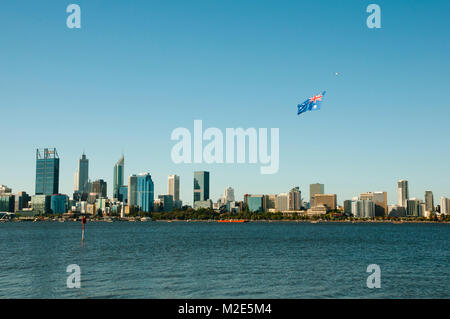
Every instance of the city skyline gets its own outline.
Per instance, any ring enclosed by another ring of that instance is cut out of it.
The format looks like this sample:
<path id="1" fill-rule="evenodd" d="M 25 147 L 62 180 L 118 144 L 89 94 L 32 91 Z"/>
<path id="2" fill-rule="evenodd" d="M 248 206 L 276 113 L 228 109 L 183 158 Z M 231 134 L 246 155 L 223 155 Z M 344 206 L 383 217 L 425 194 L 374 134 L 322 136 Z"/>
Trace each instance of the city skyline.
<path id="1" fill-rule="evenodd" d="M 401 2 L 379 1 L 383 14 L 383 27 L 377 31 L 366 27 L 366 4 L 343 3 L 336 8 L 333 1 L 286 1 L 281 5 L 273 3 L 256 4 L 251 2 L 203 3 L 178 3 L 178 10 L 166 3 L 141 3 L 135 6 L 119 3 L 105 7 L 100 2 L 82 2 L 83 26 L 80 30 L 70 30 L 65 26 L 66 8 L 50 2 L 26 3 L 20 1 L 5 1 L 0 12 L 0 26 L 5 32 L 0 57 L 4 60 L 1 107 L 5 121 L 2 128 L 14 138 L 4 139 L 2 149 L 13 155 L 0 157 L 0 181 L 15 189 L 34 193 L 32 151 L 45 144 L 56 147 L 62 159 L 60 165 L 60 192 L 71 194 L 78 156 L 85 150 L 89 160 L 91 180 L 105 179 L 110 197 L 113 189 L 111 168 L 123 151 L 126 155 L 126 173 L 150 171 L 155 182 L 155 193 L 165 194 L 167 174 L 178 174 L 181 178 L 181 198 L 192 204 L 190 185 L 193 171 L 208 170 L 214 175 L 210 196 L 217 199 L 227 186 L 232 185 L 239 199 L 246 193 L 281 193 L 298 185 L 306 195 L 308 185 L 318 181 L 326 185 L 327 192 L 337 193 L 339 201 L 367 191 L 387 191 L 390 204 L 396 203 L 396 180 L 409 179 L 411 197 L 423 198 L 424 190 L 432 190 L 436 198 L 449 195 L 450 152 L 447 120 L 450 116 L 450 105 L 445 95 L 435 101 L 430 97 L 449 88 L 449 41 L 444 41 L 450 29 L 448 1 L 416 2 L 404 6 Z M 217 127 L 223 131 L 228 127 L 280 127 L 280 169 L 274 176 L 260 176 L 259 165 L 175 165 L 170 158 L 171 143 L 170 134 L 177 127 L 190 127 L 194 120 L 202 120 L 205 127 Z M 296 105 L 312 94 L 327 90 L 327 98 L 320 111 L 297 117 Z M 36 28 L 36 16 L 46 16 L 45 21 Z M 317 50 L 305 49 L 305 43 L 317 43 Z"/>
<path id="2" fill-rule="evenodd" d="M 337 195 L 336 205 L 344 207 L 346 201 L 356 197 L 363 199 L 372 199 L 376 204 L 383 202 L 389 205 L 397 205 L 406 208 L 408 200 L 413 200 L 420 199 L 426 207 L 430 207 L 430 202 L 439 205 L 440 198 L 448 198 L 449 195 L 436 196 L 432 190 L 426 189 L 423 191 L 422 196 L 410 196 L 409 191 L 408 180 L 402 179 L 396 182 L 397 186 L 397 192 L 391 196 L 391 200 L 389 201 L 388 191 L 371 191 L 355 193 L 354 196 L 346 198 L 339 196 L 339 192 L 324 192 L 326 185 L 319 183 L 313 183 L 309 184 L 309 193 L 306 192 L 307 186 L 302 187 L 296 186 L 289 191 L 285 189 L 278 192 L 252 192 L 248 190 L 242 191 L 242 197 L 236 196 L 236 201 L 245 199 L 245 194 L 284 195 L 289 195 L 289 207 L 297 207 L 297 204 L 293 205 L 289 194 L 296 189 L 299 193 L 301 197 L 295 201 L 302 199 L 306 202 L 313 197 L 311 191 L 314 195 L 323 194 L 326 196 L 333 194 Z M 172 192 L 176 193 L 178 197 L 183 203 L 183 205 L 194 205 L 188 199 L 180 197 L 180 176 L 175 174 L 167 174 L 167 192 L 156 192 L 154 180 L 150 175 L 152 173 L 133 173 L 127 178 L 120 177 L 122 183 L 121 187 L 126 187 L 128 201 L 132 200 L 132 204 L 136 204 L 137 198 L 133 199 L 137 194 L 137 180 L 139 176 L 149 176 L 152 184 L 152 195 L 154 199 L 161 195 L 174 195 Z M 222 194 L 218 193 L 217 197 L 210 195 L 211 184 L 209 171 L 194 171 L 190 173 L 194 176 L 194 185 L 200 180 L 207 185 L 205 193 L 202 199 L 210 199 L 214 202 L 225 196 L 228 189 L 231 189 L 234 199 L 235 195 L 235 187 L 228 186 L 222 190 Z M 55 148 L 44 148 L 36 150 L 36 171 L 35 180 L 37 185 L 40 174 L 38 168 L 40 164 L 37 164 L 44 159 L 39 157 L 57 158 L 58 176 L 52 182 L 59 186 L 59 155 Z M 114 199 L 114 192 L 107 192 L 107 183 L 105 178 L 99 178 L 94 181 L 89 183 L 93 193 L 98 193 Z M 120 175 L 124 175 L 124 153 L 114 165 L 114 177 Z M 87 179 L 89 161 L 84 151 L 79 160 L 79 167 L 81 167 L 81 161 L 85 162 L 85 174 Z M 71 192 L 66 193 L 59 191 L 54 194 L 64 194 L 70 197 L 76 192 L 76 182 Z M 29 190 L 17 189 L 12 192 L 17 193 L 24 191 L 29 194 L 33 194 Z M 203 192 L 201 187 L 197 189 L 194 187 L 194 194 L 199 191 Z M 80 169 L 75 171 L 75 176 L 78 178 Z M 384 211 L 387 212 L 387 207 L 383 207 Z M 2 182 L 1 184 L 8 185 L 8 183 Z M 192 184 L 190 190 L 192 195 Z M 120 174 L 115 173 L 120 170 Z M 397 200 L 393 200 L 394 196 Z M 435 203 L 436 198 L 438 202 Z"/>

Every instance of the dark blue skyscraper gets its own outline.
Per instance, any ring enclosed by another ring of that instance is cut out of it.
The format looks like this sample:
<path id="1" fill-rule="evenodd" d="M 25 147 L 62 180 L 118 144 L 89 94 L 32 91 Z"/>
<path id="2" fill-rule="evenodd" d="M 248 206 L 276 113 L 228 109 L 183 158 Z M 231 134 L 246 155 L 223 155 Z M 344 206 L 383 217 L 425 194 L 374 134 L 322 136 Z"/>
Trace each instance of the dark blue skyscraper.
<path id="1" fill-rule="evenodd" d="M 205 171 L 196 171 L 198 172 L 194 172 L 194 203 L 197 201 L 205 201 L 209 199 L 209 188 L 210 176 L 209 172 Z"/>
<path id="2" fill-rule="evenodd" d="M 36 195 L 51 195 L 59 193 L 59 166 L 60 162 L 58 154 L 56 148 L 52 149 L 44 149 L 36 149 L 36 182 L 35 191 Z"/>
<path id="3" fill-rule="evenodd" d="M 153 207 L 154 197 L 154 184 L 151 178 L 151 175 L 147 173 L 143 174 L 137 175 L 137 191 L 136 189 L 137 197 L 137 206 L 140 211 L 145 212 L 151 212 Z"/>

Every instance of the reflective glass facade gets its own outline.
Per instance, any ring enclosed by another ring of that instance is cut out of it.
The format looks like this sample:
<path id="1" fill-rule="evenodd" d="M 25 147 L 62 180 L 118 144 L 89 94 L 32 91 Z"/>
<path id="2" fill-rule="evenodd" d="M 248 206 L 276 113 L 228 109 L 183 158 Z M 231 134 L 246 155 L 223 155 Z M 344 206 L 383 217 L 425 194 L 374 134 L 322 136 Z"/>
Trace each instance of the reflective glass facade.
<path id="1" fill-rule="evenodd" d="M 153 207 L 154 197 L 154 184 L 151 178 L 151 174 L 142 174 L 137 176 L 137 205 L 140 211 L 145 212 L 151 212 Z"/>
<path id="2" fill-rule="evenodd" d="M 194 172 L 194 202 L 199 201 L 205 201 L 209 199 L 209 194 L 210 176 L 209 172 L 205 171 L 197 171 L 199 172 Z"/>
<path id="3" fill-rule="evenodd" d="M 58 194 L 59 190 L 59 159 L 57 154 L 56 149 L 45 149 L 41 150 L 37 150 L 36 157 L 36 178 L 35 191 L 36 195 L 49 195 Z"/>

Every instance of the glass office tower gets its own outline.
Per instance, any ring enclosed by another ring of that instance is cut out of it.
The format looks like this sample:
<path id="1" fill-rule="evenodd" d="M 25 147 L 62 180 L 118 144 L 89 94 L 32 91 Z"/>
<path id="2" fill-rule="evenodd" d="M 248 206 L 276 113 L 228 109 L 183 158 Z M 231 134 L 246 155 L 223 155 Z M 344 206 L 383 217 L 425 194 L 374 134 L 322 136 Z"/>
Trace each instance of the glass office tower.
<path id="1" fill-rule="evenodd" d="M 194 172 L 194 203 L 197 201 L 205 201 L 209 199 L 209 193 L 210 177 L 210 173 L 206 171 L 196 171 L 198 172 Z"/>
<path id="2" fill-rule="evenodd" d="M 143 212 L 151 212 L 153 207 L 154 197 L 154 184 L 152 180 L 151 175 L 147 173 L 137 175 L 137 205 L 139 210 Z"/>
<path id="3" fill-rule="evenodd" d="M 123 154 L 119 161 L 115 164 L 114 169 L 113 191 L 113 198 L 119 199 L 119 188 L 124 185 L 124 156 Z"/>
<path id="4" fill-rule="evenodd" d="M 59 166 L 60 162 L 58 154 L 56 148 L 50 149 L 44 148 L 46 149 L 36 149 L 36 174 L 35 195 L 51 195 L 59 193 Z"/>

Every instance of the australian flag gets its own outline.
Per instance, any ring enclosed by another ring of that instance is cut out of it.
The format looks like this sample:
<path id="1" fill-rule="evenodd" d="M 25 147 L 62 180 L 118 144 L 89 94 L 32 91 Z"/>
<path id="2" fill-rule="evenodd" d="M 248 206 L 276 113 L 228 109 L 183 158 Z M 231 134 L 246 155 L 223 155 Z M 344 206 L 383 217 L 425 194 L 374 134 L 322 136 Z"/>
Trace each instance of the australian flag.
<path id="1" fill-rule="evenodd" d="M 321 92 L 323 93 L 314 96 L 308 99 L 304 102 L 303 103 L 298 105 L 298 115 L 307 111 L 311 111 L 318 110 L 320 109 L 321 103 L 325 95 L 326 91 Z"/>

